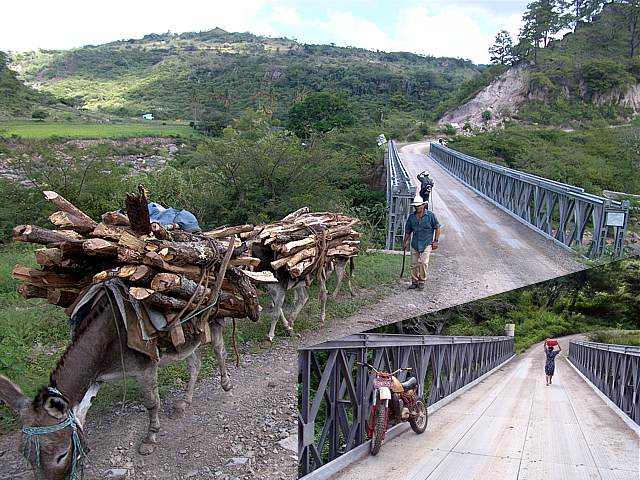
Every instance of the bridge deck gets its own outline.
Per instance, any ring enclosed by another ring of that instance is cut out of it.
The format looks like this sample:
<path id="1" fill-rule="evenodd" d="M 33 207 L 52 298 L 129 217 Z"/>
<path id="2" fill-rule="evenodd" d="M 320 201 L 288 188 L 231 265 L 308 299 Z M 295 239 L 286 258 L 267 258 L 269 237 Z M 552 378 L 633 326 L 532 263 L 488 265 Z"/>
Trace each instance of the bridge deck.
<path id="1" fill-rule="evenodd" d="M 564 358 L 568 348 L 568 342 L 563 342 L 563 354 L 558 358 L 553 386 L 545 387 L 543 351 L 540 345 L 514 360 L 479 384 L 430 416 L 427 431 L 421 436 L 409 431 L 383 445 L 377 457 L 369 456 L 340 472 L 335 478 L 342 480 L 385 478 L 468 480 L 483 479 L 593 479 L 638 480 L 639 467 L 639 438 L 579 376 Z"/>

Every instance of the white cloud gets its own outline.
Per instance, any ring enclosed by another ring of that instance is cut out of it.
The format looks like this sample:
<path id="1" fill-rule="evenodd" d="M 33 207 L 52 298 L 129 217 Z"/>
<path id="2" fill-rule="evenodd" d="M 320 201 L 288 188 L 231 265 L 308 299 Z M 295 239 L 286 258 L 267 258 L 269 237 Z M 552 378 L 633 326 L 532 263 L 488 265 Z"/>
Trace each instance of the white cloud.
<path id="1" fill-rule="evenodd" d="M 324 31 L 329 33 L 335 37 L 334 43 L 340 45 L 366 48 L 371 49 L 389 49 L 393 42 L 381 28 L 372 21 L 365 20 L 353 15 L 351 12 L 341 11 L 334 11 L 329 13 L 329 17 L 327 21 L 319 22 L 316 25 Z"/>

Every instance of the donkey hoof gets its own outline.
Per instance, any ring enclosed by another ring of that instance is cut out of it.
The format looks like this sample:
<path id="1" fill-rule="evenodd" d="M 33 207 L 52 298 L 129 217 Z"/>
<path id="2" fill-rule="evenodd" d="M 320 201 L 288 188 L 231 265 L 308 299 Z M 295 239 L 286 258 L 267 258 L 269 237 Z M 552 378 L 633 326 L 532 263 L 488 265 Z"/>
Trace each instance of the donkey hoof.
<path id="1" fill-rule="evenodd" d="M 230 377 L 228 376 L 224 376 L 226 377 L 221 377 L 221 385 L 223 390 L 225 391 L 229 391 L 232 389 L 233 385 Z"/>
<path id="2" fill-rule="evenodd" d="M 178 419 L 182 419 L 185 415 L 186 410 L 189 406 L 189 403 L 183 400 L 178 400 L 174 405 L 174 409 L 173 418 Z"/>
<path id="3" fill-rule="evenodd" d="M 144 455 L 148 455 L 154 452 L 155 449 L 157 445 L 156 443 L 148 443 L 142 442 L 144 443 L 141 443 L 138 450 L 139 454 Z"/>

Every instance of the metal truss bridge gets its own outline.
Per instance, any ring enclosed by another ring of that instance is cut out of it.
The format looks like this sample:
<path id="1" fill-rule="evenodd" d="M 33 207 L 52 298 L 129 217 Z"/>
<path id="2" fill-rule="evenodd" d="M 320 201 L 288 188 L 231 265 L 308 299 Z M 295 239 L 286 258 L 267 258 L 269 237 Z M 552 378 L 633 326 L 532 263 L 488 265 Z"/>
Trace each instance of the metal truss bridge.
<path id="1" fill-rule="evenodd" d="M 428 160 L 435 162 L 464 185 L 499 209 L 541 235 L 564 248 L 573 250 L 587 257 L 594 258 L 604 255 L 622 256 L 624 248 L 625 234 L 629 219 L 629 201 L 617 201 L 587 193 L 581 188 L 504 167 L 472 157 L 435 143 L 431 143 Z M 415 194 L 417 182 L 406 159 L 399 153 L 395 142 L 390 142 L 386 160 L 388 217 L 387 249 L 394 249 L 404 232 L 404 222 L 409 212 L 410 204 Z M 437 181 L 434 190 L 439 189 Z M 410 163 L 417 165 L 413 158 Z"/>
<path id="2" fill-rule="evenodd" d="M 536 345 L 522 355 L 513 356 L 513 337 L 458 337 L 361 334 L 299 350 L 299 474 L 306 479 L 332 479 L 349 480 L 388 477 L 414 479 L 538 479 L 542 478 L 589 479 L 637 479 L 640 469 L 638 416 L 640 385 L 640 348 L 582 342 L 576 337 L 559 340 L 564 349 L 556 361 L 556 374 L 550 387 L 545 385 L 543 345 Z M 404 424 L 391 428 L 378 456 L 368 455 L 368 442 L 365 437 L 372 394 L 371 374 L 354 362 L 365 360 L 388 369 L 411 366 L 420 382 L 420 393 L 429 404 L 429 423 L 425 433 L 417 436 Z"/>

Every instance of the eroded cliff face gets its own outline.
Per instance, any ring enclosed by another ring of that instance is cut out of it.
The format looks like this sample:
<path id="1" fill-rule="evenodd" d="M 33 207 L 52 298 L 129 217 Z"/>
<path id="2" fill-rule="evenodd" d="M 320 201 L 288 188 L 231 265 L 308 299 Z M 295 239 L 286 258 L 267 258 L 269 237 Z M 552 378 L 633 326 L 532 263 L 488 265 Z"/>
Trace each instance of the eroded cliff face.
<path id="1" fill-rule="evenodd" d="M 541 87 L 533 88 L 530 81 L 530 67 L 525 65 L 511 68 L 478 93 L 475 97 L 466 103 L 446 112 L 439 123 L 443 125 L 450 124 L 459 129 L 467 123 L 474 129 L 490 129 L 501 125 L 505 119 L 509 119 L 517 112 L 519 107 L 526 101 L 537 100 L 543 101 L 548 98 L 548 93 Z M 624 89 L 614 89 L 606 94 L 594 95 L 589 99 L 597 105 L 609 104 L 620 105 L 630 109 L 636 114 L 640 113 L 640 83 Z M 492 114 L 489 120 L 484 119 L 483 114 L 486 110 Z M 570 95 L 569 89 L 565 87 L 562 91 L 566 96 Z"/>
<path id="2" fill-rule="evenodd" d="M 594 95 L 592 99 L 593 103 L 600 105 L 607 104 L 616 104 L 633 110 L 634 114 L 640 113 L 640 83 L 625 89 L 616 88 L 605 94 Z"/>

